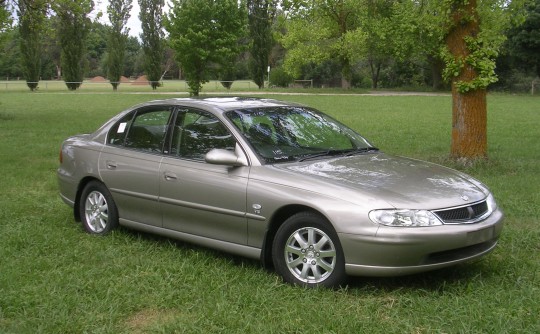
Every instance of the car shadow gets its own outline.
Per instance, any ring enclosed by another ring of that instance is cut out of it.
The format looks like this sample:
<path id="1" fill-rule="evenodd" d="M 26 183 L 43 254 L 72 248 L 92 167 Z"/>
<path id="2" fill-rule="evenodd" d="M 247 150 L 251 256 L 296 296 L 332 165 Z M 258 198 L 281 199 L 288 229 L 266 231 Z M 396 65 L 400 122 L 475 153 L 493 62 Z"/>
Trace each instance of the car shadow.
<path id="1" fill-rule="evenodd" d="M 479 260 L 474 262 L 459 264 L 454 266 L 431 271 L 404 276 L 390 277 L 349 277 L 346 289 L 361 290 L 368 290 L 372 292 L 386 292 L 409 290 L 425 291 L 435 293 L 442 293 L 450 289 L 454 291 L 462 287 L 466 289 L 479 280 L 488 280 L 497 275 L 497 271 L 486 264 L 486 260 Z"/>
<path id="2" fill-rule="evenodd" d="M 264 269 L 260 261 L 231 254 L 184 241 L 164 236 L 140 231 L 122 226 L 118 229 L 123 233 L 129 235 L 135 239 L 143 240 L 148 242 L 163 243 L 163 245 L 174 245 L 179 251 L 188 252 L 196 252 L 220 259 L 224 260 L 226 262 L 242 267 L 251 267 L 257 269 Z"/>
<path id="3" fill-rule="evenodd" d="M 373 294 L 397 291 L 411 290 L 441 293 L 449 289 L 455 289 L 461 286 L 467 287 L 473 282 L 480 279 L 488 279 L 498 275 L 496 268 L 492 268 L 494 263 L 487 264 L 485 259 L 427 272 L 403 276 L 391 277 L 349 277 L 340 290 L 358 293 L 362 291 L 368 291 Z M 270 275 L 278 277 L 271 264 L 265 267 L 260 261 L 223 252 L 171 238 L 143 232 L 123 227 L 120 227 L 121 233 L 125 233 L 136 239 L 152 242 L 174 245 L 179 251 L 188 252 L 198 252 L 223 261 L 231 265 L 251 270 L 264 270 Z"/>

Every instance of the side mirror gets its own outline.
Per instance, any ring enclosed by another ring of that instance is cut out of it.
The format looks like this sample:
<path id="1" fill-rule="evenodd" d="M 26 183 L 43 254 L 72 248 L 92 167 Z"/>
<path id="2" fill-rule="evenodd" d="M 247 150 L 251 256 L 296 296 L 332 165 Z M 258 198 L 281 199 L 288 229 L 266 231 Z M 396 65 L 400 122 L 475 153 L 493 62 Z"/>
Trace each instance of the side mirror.
<path id="1" fill-rule="evenodd" d="M 205 156 L 205 160 L 207 163 L 220 165 L 235 166 L 235 167 L 246 166 L 248 165 L 247 160 L 241 148 L 236 143 L 235 152 L 229 150 L 221 149 L 213 149 L 208 152 Z"/>

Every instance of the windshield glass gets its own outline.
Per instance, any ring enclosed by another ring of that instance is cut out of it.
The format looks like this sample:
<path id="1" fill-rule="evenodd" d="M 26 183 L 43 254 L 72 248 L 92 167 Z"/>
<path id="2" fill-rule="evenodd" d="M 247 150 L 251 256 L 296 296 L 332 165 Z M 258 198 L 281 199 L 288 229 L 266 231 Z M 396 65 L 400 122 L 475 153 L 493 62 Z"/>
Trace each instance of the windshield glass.
<path id="1" fill-rule="evenodd" d="M 373 147 L 367 140 L 352 130 L 328 116 L 312 109 L 304 107 L 290 107 L 271 107 L 247 109 L 230 111 L 226 115 L 244 135 L 259 155 L 267 162 L 272 163 L 306 159 L 312 157 L 322 157 L 329 155 L 344 154 L 359 151 L 366 151 Z"/>

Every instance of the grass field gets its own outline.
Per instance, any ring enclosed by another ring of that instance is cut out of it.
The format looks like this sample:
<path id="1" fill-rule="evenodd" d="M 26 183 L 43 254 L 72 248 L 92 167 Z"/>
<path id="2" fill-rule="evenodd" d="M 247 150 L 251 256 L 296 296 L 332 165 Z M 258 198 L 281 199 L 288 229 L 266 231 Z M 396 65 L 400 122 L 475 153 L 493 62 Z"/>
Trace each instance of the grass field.
<path id="1" fill-rule="evenodd" d="M 506 215 L 506 224 L 498 248 L 482 261 L 424 274 L 397 278 L 352 278 L 347 288 L 336 291 L 322 289 L 307 290 L 283 284 L 275 273 L 267 271 L 256 262 L 185 244 L 124 229 L 102 238 L 89 236 L 74 222 L 71 210 L 59 200 L 55 176 L 60 143 L 66 136 L 92 131 L 122 109 L 142 101 L 164 97 L 163 95 L 68 92 L 61 93 L 49 92 L 32 93 L 0 90 L 0 333 L 385 333 L 540 333 L 540 99 L 534 96 L 489 95 L 489 161 L 464 169 L 490 186 Z M 450 96 L 334 96 L 280 95 L 276 98 L 304 103 L 329 113 L 363 134 L 385 152 L 410 156 L 452 166 L 448 159 L 451 119 Z"/>

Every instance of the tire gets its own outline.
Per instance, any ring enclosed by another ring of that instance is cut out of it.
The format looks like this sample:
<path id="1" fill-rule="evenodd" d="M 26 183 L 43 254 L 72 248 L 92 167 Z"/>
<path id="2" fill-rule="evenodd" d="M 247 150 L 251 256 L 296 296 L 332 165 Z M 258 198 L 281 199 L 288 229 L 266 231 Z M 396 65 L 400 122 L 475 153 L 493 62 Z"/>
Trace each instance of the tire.
<path id="1" fill-rule="evenodd" d="M 320 286 L 332 288 L 338 287 L 345 281 L 346 277 L 344 266 L 344 255 L 336 233 L 330 224 L 324 217 L 312 212 L 300 212 L 290 217 L 281 225 L 276 234 L 272 247 L 272 254 L 275 271 L 282 276 L 285 282 L 306 287 L 315 287 Z"/>
<path id="2" fill-rule="evenodd" d="M 118 226 L 118 212 L 111 194 L 105 185 L 97 181 L 90 181 L 85 187 L 81 195 L 79 209 L 81 220 L 84 228 L 88 233 L 96 235 L 105 235 Z"/>

